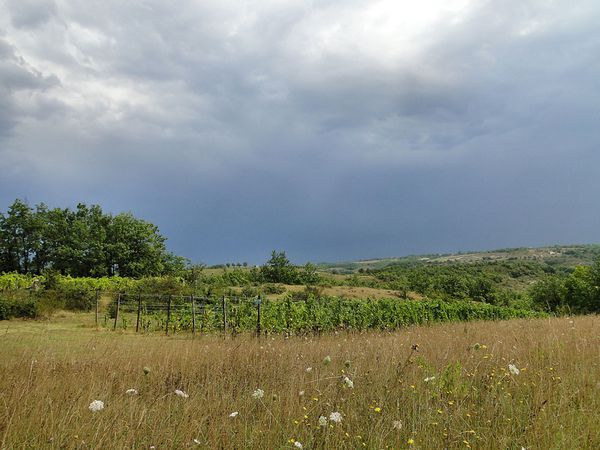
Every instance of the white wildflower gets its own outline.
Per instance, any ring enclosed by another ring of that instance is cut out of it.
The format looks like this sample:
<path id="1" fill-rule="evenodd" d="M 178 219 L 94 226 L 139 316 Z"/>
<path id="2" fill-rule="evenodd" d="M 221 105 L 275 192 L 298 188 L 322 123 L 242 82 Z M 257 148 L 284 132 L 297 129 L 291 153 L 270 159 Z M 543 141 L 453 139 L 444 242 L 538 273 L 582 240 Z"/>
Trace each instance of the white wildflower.
<path id="1" fill-rule="evenodd" d="M 328 426 L 327 425 L 327 419 L 326 417 L 321 415 L 318 420 L 318 422 L 319 426 L 324 427 Z"/>
<path id="2" fill-rule="evenodd" d="M 299 441 L 295 441 L 293 445 L 297 448 L 302 450 L 303 446 Z"/>
<path id="3" fill-rule="evenodd" d="M 187 398 L 190 396 L 187 393 L 181 390 L 178 389 L 173 392 L 178 396 L 182 398 Z"/>
<path id="4" fill-rule="evenodd" d="M 132 388 L 127 390 L 126 391 L 125 393 L 130 396 L 133 396 L 138 394 L 138 391 L 136 389 Z"/>
<path id="5" fill-rule="evenodd" d="M 308 373 L 312 372 L 313 368 L 311 367 L 307 367 L 305 370 L 306 373 Z"/>
<path id="6" fill-rule="evenodd" d="M 100 410 L 104 409 L 104 402 L 100 400 L 94 400 L 94 401 L 90 403 L 89 407 L 90 411 L 95 412 L 102 411 Z"/>
<path id="7" fill-rule="evenodd" d="M 341 413 L 337 412 L 332 412 L 329 417 L 329 420 L 336 423 L 340 423 L 342 421 L 342 417 Z"/>
<path id="8" fill-rule="evenodd" d="M 330 356 L 328 354 L 323 360 L 323 364 L 328 365 L 330 364 L 332 360 Z"/>
<path id="9" fill-rule="evenodd" d="M 194 444 L 199 445 L 201 444 L 201 441 L 195 438 L 194 437 L 193 442 Z"/>
<path id="10" fill-rule="evenodd" d="M 516 376 L 520 374 L 520 370 L 513 364 L 509 364 L 508 367 L 511 374 Z"/>
<path id="11" fill-rule="evenodd" d="M 343 380 L 344 385 L 346 388 L 350 388 L 350 389 L 354 388 L 354 384 L 352 380 L 346 376 Z"/>
<path id="12" fill-rule="evenodd" d="M 237 411 L 235 411 L 229 414 L 230 419 L 231 418 L 234 418 L 238 416 L 239 414 L 239 412 Z"/>
<path id="13" fill-rule="evenodd" d="M 429 382 L 435 380 L 436 377 L 434 376 L 430 376 L 432 377 L 426 377 L 424 380 L 424 382 L 428 383 Z"/>
<path id="14" fill-rule="evenodd" d="M 392 429 L 399 430 L 403 429 L 402 428 L 402 421 L 398 420 L 396 420 L 392 422 Z"/>
<path id="15" fill-rule="evenodd" d="M 252 393 L 252 397 L 255 399 L 260 399 L 264 397 L 264 391 L 261 389 L 257 389 Z"/>
<path id="16" fill-rule="evenodd" d="M 302 390 L 298 392 L 299 397 L 300 396 L 304 396 L 305 392 L 306 391 Z"/>

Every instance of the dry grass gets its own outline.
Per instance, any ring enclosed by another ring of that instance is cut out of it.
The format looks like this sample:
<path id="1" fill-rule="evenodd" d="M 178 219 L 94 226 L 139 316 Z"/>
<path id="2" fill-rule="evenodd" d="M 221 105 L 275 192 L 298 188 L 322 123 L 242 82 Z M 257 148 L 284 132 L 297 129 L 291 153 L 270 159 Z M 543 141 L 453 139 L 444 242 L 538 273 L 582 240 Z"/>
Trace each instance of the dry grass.
<path id="1" fill-rule="evenodd" d="M 342 285 L 340 286 L 335 286 L 319 288 L 322 295 L 326 296 L 353 299 L 386 299 L 400 297 L 400 292 L 395 290 L 375 288 L 365 287 L 357 287 Z M 276 295 L 269 295 L 268 297 L 272 299 L 281 299 L 293 292 L 300 292 L 306 289 L 306 287 L 301 285 L 293 285 L 279 284 L 285 289 L 284 293 Z M 411 299 L 422 299 L 423 296 L 415 292 L 408 292 L 407 297 Z"/>
<path id="2" fill-rule="evenodd" d="M 600 317 L 587 317 L 489 323 L 452 324 L 413 328 L 393 333 L 343 334 L 301 338 L 267 338 L 202 336 L 193 341 L 188 337 L 146 336 L 99 331 L 77 326 L 81 318 L 66 316 L 54 323 L 5 322 L 0 325 L 2 349 L 0 356 L 0 448 L 36 448 L 214 448 L 294 449 L 293 440 L 302 443 L 304 448 L 351 449 L 418 448 L 569 449 L 600 448 Z M 340 424 L 317 425 L 320 414 L 326 416 L 337 410 L 344 416 Z M 104 400 L 106 409 L 93 413 L 88 408 L 91 400 Z M 266 393 L 262 399 L 252 399 L 252 392 L 259 387 Z M 348 376 L 354 383 L 354 389 L 343 387 L 342 376 Z M 509 373 L 509 362 L 521 368 L 519 376 Z M 189 399 L 174 395 L 175 388 L 189 393 Z M 126 396 L 126 389 L 136 388 L 140 395 Z M 331 364 L 322 362 L 330 354 Z M 145 376 L 144 366 L 152 370 Z M 238 410 L 237 418 L 228 416 Z"/>

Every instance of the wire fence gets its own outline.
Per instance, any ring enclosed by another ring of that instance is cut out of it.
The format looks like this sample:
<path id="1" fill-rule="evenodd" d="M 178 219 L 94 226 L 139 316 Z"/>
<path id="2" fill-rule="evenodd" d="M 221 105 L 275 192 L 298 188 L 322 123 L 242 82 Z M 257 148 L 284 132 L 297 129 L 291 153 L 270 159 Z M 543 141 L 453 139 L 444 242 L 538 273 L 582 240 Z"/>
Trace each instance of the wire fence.
<path id="1" fill-rule="evenodd" d="M 221 331 L 225 333 L 230 331 L 234 333 L 243 330 L 254 328 L 257 334 L 262 333 L 261 318 L 263 299 L 259 296 L 255 297 L 237 296 L 207 296 L 156 294 L 135 294 L 95 291 L 95 322 L 97 326 L 104 326 L 113 330 L 135 328 L 136 332 L 164 331 L 166 335 L 188 330 L 194 335 L 198 332 Z"/>

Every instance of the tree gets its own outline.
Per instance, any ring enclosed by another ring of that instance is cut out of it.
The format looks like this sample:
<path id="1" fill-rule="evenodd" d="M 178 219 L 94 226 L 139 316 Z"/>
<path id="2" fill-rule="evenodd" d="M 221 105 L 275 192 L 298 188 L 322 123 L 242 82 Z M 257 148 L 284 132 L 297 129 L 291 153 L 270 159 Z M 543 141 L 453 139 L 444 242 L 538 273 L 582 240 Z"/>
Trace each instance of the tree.
<path id="1" fill-rule="evenodd" d="M 24 201 L 17 199 L 9 208 L 6 214 L 0 212 L 0 272 L 38 273 L 50 269 L 71 276 L 92 276 L 119 275 L 137 277 L 178 273 L 182 273 L 187 263 L 185 259 L 167 252 L 164 238 L 155 225 L 135 217 L 130 213 L 122 213 L 115 216 L 103 213 L 101 206 L 79 203 L 75 210 L 58 208 L 50 209 L 42 202 L 33 209 Z"/>
<path id="2" fill-rule="evenodd" d="M 297 268 L 288 260 L 284 251 L 280 252 L 273 250 L 270 259 L 261 268 L 261 274 L 264 281 L 269 282 L 278 283 L 295 284 L 299 282 L 299 276 Z"/>

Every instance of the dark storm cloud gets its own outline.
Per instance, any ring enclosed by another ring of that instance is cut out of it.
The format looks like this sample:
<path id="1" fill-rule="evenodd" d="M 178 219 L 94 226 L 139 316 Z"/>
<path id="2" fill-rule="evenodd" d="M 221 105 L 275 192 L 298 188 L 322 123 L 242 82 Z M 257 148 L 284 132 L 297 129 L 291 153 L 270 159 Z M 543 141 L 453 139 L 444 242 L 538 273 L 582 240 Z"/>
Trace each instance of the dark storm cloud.
<path id="1" fill-rule="evenodd" d="M 271 248 L 286 248 L 295 260 L 323 260 L 503 246 L 598 240 L 600 213 L 589 208 L 600 191 L 593 168 L 599 166 L 600 34 L 597 30 L 600 8 L 593 2 L 540 1 L 470 2 L 466 0 L 415 2 L 270 2 L 97 2 L 79 1 L 35 3 L 0 0 L 0 170 L 0 204 L 6 205 L 17 196 L 63 206 L 81 201 L 99 203 L 112 211 L 129 210 L 159 224 L 176 252 L 204 261 L 245 260 L 260 262 Z"/>

